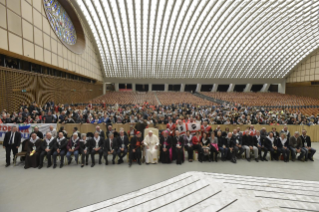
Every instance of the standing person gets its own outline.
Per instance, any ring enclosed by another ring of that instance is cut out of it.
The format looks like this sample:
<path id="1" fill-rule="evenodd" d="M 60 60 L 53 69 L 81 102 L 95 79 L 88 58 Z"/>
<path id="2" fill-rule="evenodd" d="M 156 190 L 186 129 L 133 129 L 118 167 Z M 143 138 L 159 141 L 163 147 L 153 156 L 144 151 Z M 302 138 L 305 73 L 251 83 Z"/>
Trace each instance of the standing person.
<path id="1" fill-rule="evenodd" d="M 186 144 L 184 146 L 186 150 L 188 153 L 188 161 L 191 162 L 193 161 L 193 149 L 192 136 L 189 130 L 187 131 L 186 132 L 186 137 L 185 135 L 186 140 Z"/>
<path id="2" fill-rule="evenodd" d="M 153 131 L 149 129 L 148 134 L 145 138 L 143 142 L 145 146 L 146 150 L 146 154 L 145 159 L 146 164 L 152 163 L 155 164 L 158 162 L 158 153 L 157 155 L 158 150 L 159 140 L 157 136 L 153 134 Z"/>
<path id="3" fill-rule="evenodd" d="M 64 157 L 67 151 L 67 146 L 68 142 L 66 138 L 64 136 L 63 132 L 59 132 L 58 136 L 56 140 L 57 141 L 56 146 L 56 150 L 53 154 L 53 158 L 54 166 L 56 166 L 56 160 L 58 153 L 60 156 L 60 168 L 64 167 L 63 166 L 64 161 Z"/>
<path id="4" fill-rule="evenodd" d="M 25 144 L 26 153 L 25 164 L 24 168 L 26 169 L 31 167 L 36 168 L 38 167 L 39 161 L 40 149 L 42 140 L 33 132 L 34 133 L 31 133 L 30 139 L 27 140 Z"/>
<path id="5" fill-rule="evenodd" d="M 302 135 L 300 137 L 302 141 L 303 149 L 307 151 L 307 155 L 305 156 L 305 160 L 310 159 L 308 160 L 314 161 L 313 159 L 313 155 L 314 155 L 316 151 L 315 149 L 311 147 L 311 140 L 310 135 L 309 137 L 306 133 L 308 132 L 304 129 L 302 131 Z"/>
<path id="6" fill-rule="evenodd" d="M 201 141 L 201 132 L 199 131 L 197 131 L 195 135 L 195 136 L 192 137 L 193 149 L 193 150 L 197 150 L 198 152 L 198 159 L 201 163 L 201 159 L 200 155 L 202 154 Z"/>
<path id="7" fill-rule="evenodd" d="M 165 163 L 171 163 L 171 160 L 170 153 L 172 153 L 172 149 L 171 148 L 172 144 L 172 140 L 167 130 L 166 129 L 163 133 L 163 135 L 160 140 L 160 162 Z M 173 131 L 172 135 L 174 133 Z"/>
<path id="8" fill-rule="evenodd" d="M 6 133 L 4 139 L 3 143 L 3 147 L 6 151 L 6 167 L 10 166 L 11 157 L 11 150 L 13 154 L 13 158 L 14 158 L 18 151 L 18 149 L 21 143 L 21 133 L 17 131 L 17 127 L 16 126 L 12 126 L 11 131 Z"/>
<path id="9" fill-rule="evenodd" d="M 142 140 L 143 140 L 141 136 L 142 135 L 140 131 L 137 131 L 135 136 L 131 139 L 130 149 L 130 153 L 129 155 L 130 159 L 129 166 L 133 165 L 132 164 L 132 160 L 137 159 L 139 165 L 141 165 L 140 158 L 141 160 L 141 150 Z"/>
<path id="10" fill-rule="evenodd" d="M 52 135 L 50 132 L 48 132 L 45 137 L 44 142 L 42 142 L 41 149 L 42 151 L 40 155 L 40 160 L 38 169 L 39 168 L 40 170 L 43 166 L 43 161 L 45 156 L 47 156 L 48 162 L 47 168 L 50 168 L 52 164 L 51 159 L 51 157 L 56 149 L 56 140 Z"/>
<path id="11" fill-rule="evenodd" d="M 70 165 L 72 161 L 71 155 L 72 155 L 73 152 L 75 159 L 77 165 L 78 163 L 79 147 L 80 147 L 79 145 L 79 141 L 80 139 L 78 137 L 78 133 L 76 132 L 74 132 L 73 135 L 69 141 L 67 145 L 67 152 L 66 156 L 68 159 L 68 165 Z"/>
<path id="12" fill-rule="evenodd" d="M 180 133 L 177 129 L 175 132 L 176 141 L 175 143 L 176 147 L 175 145 L 176 162 L 177 165 L 181 165 L 184 161 L 184 140 L 183 135 L 180 135 Z"/>

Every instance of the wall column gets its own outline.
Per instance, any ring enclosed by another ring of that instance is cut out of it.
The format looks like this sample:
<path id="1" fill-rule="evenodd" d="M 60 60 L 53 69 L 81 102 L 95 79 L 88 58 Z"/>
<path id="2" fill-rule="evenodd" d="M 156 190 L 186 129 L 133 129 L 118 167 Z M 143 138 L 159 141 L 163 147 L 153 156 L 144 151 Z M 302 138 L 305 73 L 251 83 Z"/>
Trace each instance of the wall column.
<path id="1" fill-rule="evenodd" d="M 244 90 L 244 92 L 250 92 L 252 86 L 253 85 L 249 83 L 247 84 L 246 85 L 246 86 Z"/>
<path id="2" fill-rule="evenodd" d="M 136 84 L 134 83 L 132 83 L 132 91 L 135 92 L 136 90 Z"/>
<path id="3" fill-rule="evenodd" d="M 115 83 L 115 91 L 119 91 L 119 83 Z"/>
<path id="4" fill-rule="evenodd" d="M 169 86 L 170 85 L 166 84 L 164 86 L 164 91 L 167 92 L 169 88 Z"/>
<path id="5" fill-rule="evenodd" d="M 153 84 L 149 83 L 148 90 L 149 92 L 152 91 L 152 85 Z"/>
<path id="6" fill-rule="evenodd" d="M 213 88 L 212 88 L 211 92 L 217 92 L 218 86 L 218 84 L 213 84 Z"/>
<path id="7" fill-rule="evenodd" d="M 184 92 L 185 88 L 185 84 L 181 84 L 180 91 L 180 92 Z"/>
<path id="8" fill-rule="evenodd" d="M 103 83 L 103 94 L 106 94 L 106 83 Z"/>
<path id="9" fill-rule="evenodd" d="M 260 92 L 267 92 L 270 86 L 270 85 L 271 84 L 267 83 L 265 84 L 264 84 Z"/>
<path id="10" fill-rule="evenodd" d="M 286 92 L 286 78 L 283 82 L 278 84 L 278 93 L 285 94 Z"/>
<path id="11" fill-rule="evenodd" d="M 196 88 L 196 92 L 200 92 L 201 90 L 201 85 L 202 84 L 198 83 Z"/>
<path id="12" fill-rule="evenodd" d="M 230 84 L 228 89 L 227 92 L 233 92 L 235 85 L 236 84 Z"/>

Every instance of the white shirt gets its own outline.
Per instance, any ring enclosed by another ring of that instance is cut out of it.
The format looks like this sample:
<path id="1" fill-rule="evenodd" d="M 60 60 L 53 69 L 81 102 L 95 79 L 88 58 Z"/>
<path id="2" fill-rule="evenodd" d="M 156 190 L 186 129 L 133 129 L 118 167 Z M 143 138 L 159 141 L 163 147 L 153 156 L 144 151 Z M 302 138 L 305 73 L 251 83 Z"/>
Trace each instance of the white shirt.
<path id="1" fill-rule="evenodd" d="M 9 140 L 9 144 L 10 146 L 10 141 L 12 137 L 12 144 L 14 144 L 15 132 L 12 132 Z"/>
<path id="2" fill-rule="evenodd" d="M 94 139 L 96 143 L 95 147 L 98 148 L 98 144 L 100 139 L 100 136 L 97 137 L 99 138 L 94 137 Z"/>

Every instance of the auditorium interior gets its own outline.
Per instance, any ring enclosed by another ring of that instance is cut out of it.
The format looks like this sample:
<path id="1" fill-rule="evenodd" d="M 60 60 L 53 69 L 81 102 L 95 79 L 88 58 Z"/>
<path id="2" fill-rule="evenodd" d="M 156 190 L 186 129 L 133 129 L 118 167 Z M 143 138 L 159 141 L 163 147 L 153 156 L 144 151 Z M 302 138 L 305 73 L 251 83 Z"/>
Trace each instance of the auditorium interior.
<path id="1" fill-rule="evenodd" d="M 0 212 L 115 211 L 165 211 L 280 212 L 319 211 L 319 154 L 315 154 L 319 146 L 319 1 L 308 0 L 82 0 L 0 0 L 0 146 Z"/>

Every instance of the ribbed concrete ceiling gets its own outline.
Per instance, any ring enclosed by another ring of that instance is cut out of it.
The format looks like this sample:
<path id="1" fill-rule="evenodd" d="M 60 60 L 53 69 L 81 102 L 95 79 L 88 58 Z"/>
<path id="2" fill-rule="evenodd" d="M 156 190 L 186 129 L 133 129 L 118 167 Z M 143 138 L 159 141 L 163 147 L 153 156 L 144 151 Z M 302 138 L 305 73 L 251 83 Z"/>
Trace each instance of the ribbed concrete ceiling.
<path id="1" fill-rule="evenodd" d="M 208 79 L 212 78 L 227 79 L 268 78 L 285 78 L 291 69 L 313 51 L 319 47 L 318 15 L 319 1 L 315 0 L 225 0 L 76 0 L 88 22 L 98 46 L 107 78 L 137 78 L 178 79 L 187 78 Z"/>

